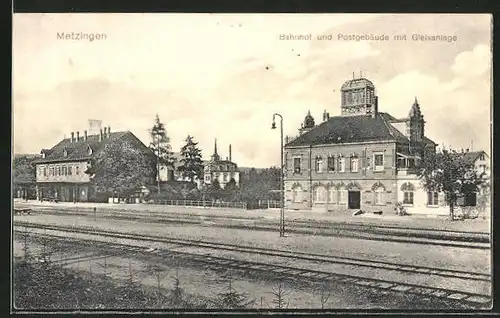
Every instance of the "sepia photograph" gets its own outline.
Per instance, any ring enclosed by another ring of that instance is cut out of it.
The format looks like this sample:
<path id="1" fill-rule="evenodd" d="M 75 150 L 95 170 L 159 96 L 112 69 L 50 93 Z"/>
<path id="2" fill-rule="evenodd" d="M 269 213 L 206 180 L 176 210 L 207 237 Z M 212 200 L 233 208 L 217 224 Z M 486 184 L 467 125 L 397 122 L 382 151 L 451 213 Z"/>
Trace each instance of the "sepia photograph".
<path id="1" fill-rule="evenodd" d="M 12 42 L 11 313 L 162 312 L 250 312 L 259 313 L 313 311 L 332 312 L 401 311 L 434 312 L 486 311 L 492 308 L 492 86 L 492 14 L 276 14 L 130 13 L 14 13 Z"/>

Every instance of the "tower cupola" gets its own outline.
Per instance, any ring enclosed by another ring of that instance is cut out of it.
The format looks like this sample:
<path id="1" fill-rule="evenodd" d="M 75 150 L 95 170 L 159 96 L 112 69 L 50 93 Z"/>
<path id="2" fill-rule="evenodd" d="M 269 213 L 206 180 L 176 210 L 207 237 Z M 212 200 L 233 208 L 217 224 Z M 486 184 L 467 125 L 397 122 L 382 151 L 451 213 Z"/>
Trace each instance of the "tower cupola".
<path id="1" fill-rule="evenodd" d="M 341 88 L 341 116 L 366 115 L 371 115 L 375 116 L 378 110 L 378 99 L 375 92 L 375 86 L 371 81 L 363 77 L 355 78 L 353 73 L 353 79 L 345 82 Z"/>

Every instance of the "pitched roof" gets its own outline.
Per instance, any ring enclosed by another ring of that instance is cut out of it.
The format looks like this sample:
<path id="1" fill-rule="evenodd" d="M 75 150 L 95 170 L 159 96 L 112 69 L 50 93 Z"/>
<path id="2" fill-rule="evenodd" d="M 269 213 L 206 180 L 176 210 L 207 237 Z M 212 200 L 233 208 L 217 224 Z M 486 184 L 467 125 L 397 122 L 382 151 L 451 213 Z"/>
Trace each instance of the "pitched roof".
<path id="1" fill-rule="evenodd" d="M 347 143 L 373 141 L 385 141 L 408 142 L 408 139 L 398 130 L 391 125 L 389 119 L 393 117 L 385 113 L 379 113 L 374 118 L 368 115 L 348 116 L 337 116 L 329 118 L 327 121 L 322 123 L 315 128 L 308 132 L 287 143 L 285 147 L 290 147 L 308 145 Z"/>
<path id="2" fill-rule="evenodd" d="M 86 141 L 81 138 L 81 140 L 72 142 L 70 138 L 65 138 L 53 147 L 46 153 L 46 157 L 36 160 L 35 163 L 58 162 L 63 162 L 83 160 L 88 159 L 91 157 L 88 153 L 88 147 L 92 148 L 92 153 L 94 154 L 104 148 L 105 145 L 115 142 L 127 134 L 133 134 L 128 131 L 123 131 L 121 132 L 114 132 L 110 134 L 108 138 L 103 138 L 103 140 L 99 142 L 99 135 L 89 135 Z M 63 155 L 66 149 L 67 155 Z"/>
<path id="3" fill-rule="evenodd" d="M 477 151 L 473 152 L 466 152 L 463 154 L 464 158 L 467 162 L 473 163 L 478 159 L 481 154 L 487 154 L 483 151 Z"/>

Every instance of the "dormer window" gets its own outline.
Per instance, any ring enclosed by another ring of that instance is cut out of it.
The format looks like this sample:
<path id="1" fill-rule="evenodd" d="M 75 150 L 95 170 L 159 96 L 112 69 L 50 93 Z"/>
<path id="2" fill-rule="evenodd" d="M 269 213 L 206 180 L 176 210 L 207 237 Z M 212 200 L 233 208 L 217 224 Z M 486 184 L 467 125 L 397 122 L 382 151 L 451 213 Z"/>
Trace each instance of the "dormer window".
<path id="1" fill-rule="evenodd" d="M 67 149 L 65 147 L 63 151 L 63 156 L 66 157 L 67 157 L 68 153 Z"/>
<path id="2" fill-rule="evenodd" d="M 89 156 L 92 155 L 93 151 L 91 147 L 89 146 L 88 145 L 87 151 Z"/>

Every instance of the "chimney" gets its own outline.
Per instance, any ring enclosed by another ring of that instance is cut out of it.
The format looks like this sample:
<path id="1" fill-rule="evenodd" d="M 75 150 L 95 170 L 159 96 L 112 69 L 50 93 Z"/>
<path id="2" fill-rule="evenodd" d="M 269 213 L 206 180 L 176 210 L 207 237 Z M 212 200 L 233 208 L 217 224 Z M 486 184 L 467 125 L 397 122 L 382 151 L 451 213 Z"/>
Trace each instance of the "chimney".
<path id="1" fill-rule="evenodd" d="M 71 132 L 70 142 L 72 142 L 70 143 L 74 142 L 74 132 Z"/>
<path id="2" fill-rule="evenodd" d="M 109 138 L 111 131 L 109 124 L 108 126 L 108 132 L 107 130 L 108 134 L 108 138 Z"/>
<path id="3" fill-rule="evenodd" d="M 88 137 L 87 133 L 87 130 L 84 130 L 84 141 L 87 141 L 87 135 Z"/>
<path id="4" fill-rule="evenodd" d="M 102 139 L 107 138 L 107 127 L 104 127 L 103 137 L 104 138 Z"/>
<path id="5" fill-rule="evenodd" d="M 232 156 L 231 143 L 229 146 L 229 161 L 232 161 Z"/>
<path id="6" fill-rule="evenodd" d="M 74 141 L 79 141 L 80 139 L 79 135 L 79 131 L 77 131 L 76 134 L 76 140 Z"/>
<path id="7" fill-rule="evenodd" d="M 99 141 L 102 141 L 103 139 L 103 131 L 101 127 L 99 137 Z"/>
<path id="8" fill-rule="evenodd" d="M 466 153 L 470 152 L 469 151 L 469 148 L 466 148 Z"/>

